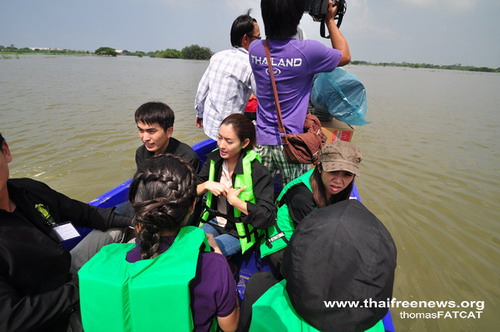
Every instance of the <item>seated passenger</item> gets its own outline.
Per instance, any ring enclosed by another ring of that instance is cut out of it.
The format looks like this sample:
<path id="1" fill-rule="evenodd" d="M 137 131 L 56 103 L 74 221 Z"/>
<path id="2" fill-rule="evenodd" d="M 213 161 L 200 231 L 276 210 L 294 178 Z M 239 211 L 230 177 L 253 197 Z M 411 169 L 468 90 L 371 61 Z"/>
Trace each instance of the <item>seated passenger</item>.
<path id="1" fill-rule="evenodd" d="M 175 115 L 172 109 L 164 103 L 160 102 L 148 102 L 141 105 L 135 112 L 135 121 L 137 128 L 139 137 L 143 144 L 137 148 L 135 155 L 136 166 L 138 170 L 141 163 L 145 160 L 153 156 L 167 153 L 175 155 L 187 161 L 191 164 L 195 171 L 198 171 L 200 161 L 195 151 L 188 145 L 172 137 L 174 126 Z M 115 211 L 116 213 L 133 217 L 134 213 L 129 201 L 125 201 L 117 206 Z"/>
<path id="2" fill-rule="evenodd" d="M 297 226 L 303 218 L 316 208 L 321 208 L 345 200 L 349 199 L 353 186 L 355 176 L 359 175 L 359 165 L 362 159 L 361 153 L 358 147 L 351 143 L 343 141 L 334 141 L 326 144 L 321 151 L 320 163 L 314 168 L 289 183 L 281 192 L 277 200 L 278 209 L 276 226 L 272 226 L 268 229 L 267 236 L 260 248 L 262 258 L 269 255 L 271 262 L 278 272 L 281 268 L 283 251 Z"/>
<path id="3" fill-rule="evenodd" d="M 9 178 L 9 167 L 12 157 L 8 144 L 0 133 L 0 331 L 52 331 L 81 330 L 79 309 L 78 282 L 75 272 L 94 254 L 104 245 L 118 240 L 112 233 L 100 232 L 108 236 L 98 237 L 87 236 L 69 253 L 62 244 L 63 240 L 70 239 L 77 234 L 74 227 L 96 228 L 104 231 L 114 228 L 124 228 L 130 226 L 131 218 L 115 215 L 112 209 L 99 208 L 70 198 L 54 190 L 44 183 L 26 178 Z"/>
<path id="4" fill-rule="evenodd" d="M 147 102 L 139 107 L 135 113 L 135 121 L 137 126 L 139 137 L 143 143 L 136 151 L 135 159 L 138 168 L 145 159 L 156 155 L 169 153 L 177 156 L 189 162 L 195 171 L 198 171 L 200 161 L 195 151 L 188 145 L 172 137 L 175 115 L 171 108 L 167 105 L 161 102 Z"/>
<path id="5" fill-rule="evenodd" d="M 283 272 L 285 279 L 279 283 L 268 273 L 256 273 L 247 283 L 239 327 L 240 331 L 276 332 L 283 331 L 328 331 L 357 332 L 361 331 L 384 332 L 384 326 L 381 320 L 388 311 L 387 301 L 392 298 L 394 275 L 396 264 L 396 247 L 390 234 L 381 222 L 365 207 L 358 200 L 346 200 L 311 212 L 298 226 L 284 254 Z M 343 307 L 335 305 L 336 301 L 349 301 L 349 303 L 358 303 L 359 307 Z"/>
<path id="6" fill-rule="evenodd" d="M 206 234 L 199 227 L 185 226 L 196 202 L 196 176 L 191 165 L 178 157 L 168 154 L 149 158 L 141 164 L 132 181 L 129 196 L 136 213 L 134 221 L 138 235 L 135 244 L 116 244 L 105 247 L 79 271 L 82 318 L 85 331 L 110 331 L 121 330 L 144 331 L 166 330 L 179 331 L 208 331 L 217 323 L 223 331 L 235 331 L 239 316 L 235 281 L 225 258 L 219 254 L 210 252 Z"/>
<path id="7" fill-rule="evenodd" d="M 257 240 L 260 230 L 267 228 L 274 223 L 276 209 L 274 203 L 274 190 L 272 177 L 266 167 L 261 164 L 259 155 L 252 150 L 255 144 L 255 127 L 251 120 L 241 114 L 231 114 L 222 121 L 217 142 L 219 148 L 208 155 L 207 160 L 199 174 L 199 182 L 196 193 L 200 196 L 206 193 L 206 207 L 201 220 L 206 223 L 201 226 L 208 234 L 213 234 L 222 254 L 228 256 L 245 251 L 254 245 Z"/>

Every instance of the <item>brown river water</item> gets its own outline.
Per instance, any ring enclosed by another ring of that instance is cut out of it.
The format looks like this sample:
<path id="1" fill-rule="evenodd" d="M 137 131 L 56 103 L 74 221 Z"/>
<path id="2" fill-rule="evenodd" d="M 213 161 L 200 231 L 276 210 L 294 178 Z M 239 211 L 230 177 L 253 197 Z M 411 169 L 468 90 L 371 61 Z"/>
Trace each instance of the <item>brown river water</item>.
<path id="1" fill-rule="evenodd" d="M 500 74 L 369 66 L 347 66 L 365 85 L 368 97 L 367 126 L 356 127 L 353 140 L 363 151 L 362 174 L 357 183 L 363 202 L 389 229 L 397 245 L 398 253 L 394 298 L 399 301 L 420 301 L 417 307 L 405 307 L 403 302 L 391 309 L 396 331 L 497 331 L 500 324 L 500 222 L 500 109 Z M 134 171 L 134 152 L 140 143 L 135 132 L 133 113 L 144 102 L 156 100 L 169 104 L 176 113 L 174 136 L 191 145 L 207 137 L 195 127 L 193 103 L 197 85 L 207 65 L 207 61 L 172 60 L 129 57 L 30 56 L 0 60 L 0 131 L 9 142 L 14 160 L 10 165 L 11 177 L 30 177 L 47 183 L 55 189 L 79 200 L 89 201 L 131 177 Z M 449 301 L 439 307 L 429 301 Z"/>

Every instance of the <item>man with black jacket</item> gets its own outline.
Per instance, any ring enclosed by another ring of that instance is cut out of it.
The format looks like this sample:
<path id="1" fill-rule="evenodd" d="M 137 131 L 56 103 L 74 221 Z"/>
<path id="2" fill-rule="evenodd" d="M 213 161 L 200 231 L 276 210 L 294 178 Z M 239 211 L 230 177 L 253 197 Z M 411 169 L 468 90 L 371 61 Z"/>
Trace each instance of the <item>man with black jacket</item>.
<path id="1" fill-rule="evenodd" d="M 127 227 L 130 223 L 130 218 L 117 215 L 110 209 L 97 208 L 69 198 L 55 191 L 45 184 L 37 181 L 25 178 L 9 179 L 9 171 L 8 164 L 12 159 L 8 145 L 0 133 L 0 321 L 0 331 L 67 331 L 70 319 L 77 322 L 76 331 L 79 319 L 78 308 L 79 299 L 78 280 L 70 271 L 73 252 L 68 252 L 60 242 L 75 228 L 83 226 L 106 230 L 112 227 Z"/>

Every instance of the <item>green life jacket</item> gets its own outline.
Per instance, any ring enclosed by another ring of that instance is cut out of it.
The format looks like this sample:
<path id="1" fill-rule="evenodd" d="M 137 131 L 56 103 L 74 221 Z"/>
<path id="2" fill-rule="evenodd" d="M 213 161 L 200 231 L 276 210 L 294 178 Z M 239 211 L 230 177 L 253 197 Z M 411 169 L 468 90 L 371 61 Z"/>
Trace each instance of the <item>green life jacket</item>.
<path id="1" fill-rule="evenodd" d="M 290 182 L 285 186 L 276 200 L 276 204 L 278 207 L 276 224 L 269 227 L 266 231 L 266 236 L 261 243 L 260 248 L 261 258 L 283 249 L 287 246 L 290 239 L 295 229 L 294 223 L 289 213 L 289 210 L 287 204 L 282 204 L 282 200 L 288 191 L 294 186 L 300 184 L 304 184 L 312 193 L 312 189 L 310 183 L 310 179 L 314 169 L 312 169 Z"/>
<path id="2" fill-rule="evenodd" d="M 246 187 L 246 189 L 240 193 L 238 197 L 242 200 L 247 202 L 256 203 L 256 199 L 253 192 L 252 169 L 251 163 L 256 159 L 261 162 L 260 156 L 254 150 L 249 150 L 243 158 L 242 161 L 243 174 L 236 174 L 234 183 L 233 184 L 233 188 L 238 189 L 242 187 Z M 235 224 L 241 247 L 243 253 L 254 245 L 261 232 L 249 224 L 246 224 L 242 222 L 236 222 Z M 209 208 L 214 209 L 215 201 L 212 193 L 209 190 L 206 194 L 206 204 Z M 215 181 L 215 160 L 210 160 L 209 176 L 208 181 Z M 241 215 L 241 211 L 233 207 L 233 216 L 238 219 Z M 210 215 L 209 211 L 205 211 L 202 215 L 202 219 L 205 223 Z M 201 222 L 200 226 L 204 224 Z"/>
<path id="3" fill-rule="evenodd" d="M 252 318 L 249 332 L 268 332 L 291 331 L 320 331 L 312 326 L 300 317 L 293 307 L 286 290 L 286 280 L 283 280 L 272 287 L 255 302 L 252 307 Z M 383 332 L 385 331 L 382 319 L 372 327 L 365 332 Z"/>
<path id="4" fill-rule="evenodd" d="M 154 258 L 142 260 L 132 263 L 126 262 L 126 255 L 136 244 L 111 244 L 104 247 L 79 270 L 80 300 L 81 313 L 84 330 L 92 332 L 97 331 L 109 332 L 120 331 L 134 332 L 170 330 L 175 331 L 192 331 L 194 327 L 191 311 L 189 282 L 195 277 L 200 249 L 203 243 L 206 251 L 210 251 L 205 233 L 201 229 L 191 226 L 181 228 L 172 245 L 168 250 Z"/>

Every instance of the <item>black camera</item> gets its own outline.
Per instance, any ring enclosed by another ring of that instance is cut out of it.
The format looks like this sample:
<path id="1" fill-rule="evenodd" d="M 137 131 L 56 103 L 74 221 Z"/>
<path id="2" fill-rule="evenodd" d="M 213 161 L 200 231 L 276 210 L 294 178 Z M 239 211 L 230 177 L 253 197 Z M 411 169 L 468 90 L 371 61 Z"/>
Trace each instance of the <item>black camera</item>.
<path id="1" fill-rule="evenodd" d="M 328 10 L 328 6 L 329 0 L 307 0 L 305 4 L 305 12 L 308 12 L 311 17 L 312 17 L 314 21 L 323 22 L 324 24 L 324 19 Z M 347 8 L 345 0 L 337 0 L 334 2 L 334 6 L 338 6 L 337 14 L 336 14 L 335 18 L 337 21 L 337 26 L 340 27 L 342 20 Z"/>

